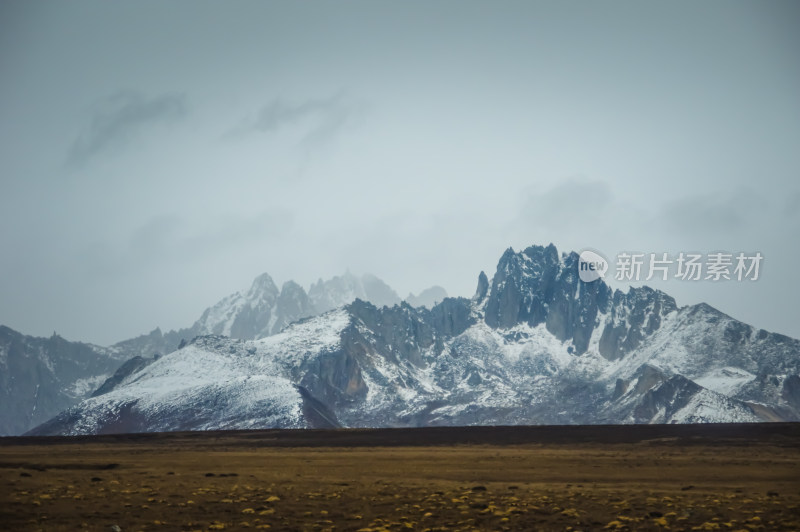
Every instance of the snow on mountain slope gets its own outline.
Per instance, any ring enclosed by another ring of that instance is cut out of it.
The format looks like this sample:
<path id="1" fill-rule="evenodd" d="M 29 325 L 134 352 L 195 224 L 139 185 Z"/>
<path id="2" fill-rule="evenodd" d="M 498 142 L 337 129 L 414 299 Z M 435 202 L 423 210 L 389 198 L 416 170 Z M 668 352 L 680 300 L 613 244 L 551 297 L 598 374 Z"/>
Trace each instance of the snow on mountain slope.
<path id="1" fill-rule="evenodd" d="M 753 411 L 745 405 L 731 400 L 722 394 L 705 389 L 699 391 L 691 397 L 687 404 L 667 415 L 652 419 L 650 423 L 745 423 L 762 421 Z"/>
<path id="2" fill-rule="evenodd" d="M 694 379 L 695 382 L 708 389 L 727 396 L 733 396 L 747 383 L 755 379 L 756 376 L 740 368 L 726 366 L 718 369 L 711 370 L 702 377 Z"/>
<path id="3" fill-rule="evenodd" d="M 623 423 L 686 423 L 755 422 L 761 420 L 756 412 L 746 403 L 705 388 L 681 375 L 668 373 L 655 366 L 642 365 L 628 381 L 618 380 L 615 389 L 615 399 L 606 403 L 602 409 L 602 415 L 609 419 L 613 419 Z"/>
<path id="4" fill-rule="evenodd" d="M 301 427 L 300 394 L 288 380 L 272 376 L 246 373 L 237 358 L 228 354 L 200 349 L 195 346 L 187 347 L 157 361 L 141 372 L 131 384 L 124 385 L 105 395 L 87 400 L 84 408 L 93 415 L 82 417 L 75 430 L 77 434 L 98 432 L 98 427 L 112 419 L 113 425 L 131 429 L 144 420 L 148 430 L 160 431 L 189 429 L 194 430 L 236 428 L 266 428 L 278 426 Z M 187 409 L 192 412 L 191 419 L 184 416 Z"/>
<path id="5" fill-rule="evenodd" d="M 343 311 L 335 311 L 325 315 L 294 324 L 284 333 L 260 340 L 242 341 L 219 336 L 202 336 L 191 344 L 151 363 L 139 371 L 127 376 L 110 392 L 89 399 L 62 414 L 41 428 L 44 432 L 55 430 L 65 434 L 83 434 L 117 432 L 267 428 L 297 428 L 314 426 L 303 412 L 306 407 L 302 392 L 290 378 L 293 368 L 303 364 L 308 356 L 316 356 L 337 349 L 340 344 L 340 333 L 349 323 L 349 316 Z"/>
<path id="6" fill-rule="evenodd" d="M 605 373 L 608 378 L 628 378 L 643 364 L 654 366 L 672 374 L 679 374 L 713 390 L 738 399 L 762 402 L 772 402 L 776 400 L 775 393 L 767 394 L 746 386 L 760 374 L 773 374 L 780 375 L 800 373 L 800 341 L 753 328 L 734 319 L 705 304 L 701 304 L 682 308 L 667 315 L 660 328 L 644 341 L 639 349 L 607 368 Z"/>
<path id="7" fill-rule="evenodd" d="M 251 342 L 245 342 L 245 350 L 254 350 L 252 362 L 260 370 L 266 370 L 287 371 L 304 363 L 309 356 L 338 349 L 341 344 L 341 332 L 351 323 L 351 316 L 343 309 L 337 309 L 322 315 L 300 321 L 293 324 L 281 333 Z"/>

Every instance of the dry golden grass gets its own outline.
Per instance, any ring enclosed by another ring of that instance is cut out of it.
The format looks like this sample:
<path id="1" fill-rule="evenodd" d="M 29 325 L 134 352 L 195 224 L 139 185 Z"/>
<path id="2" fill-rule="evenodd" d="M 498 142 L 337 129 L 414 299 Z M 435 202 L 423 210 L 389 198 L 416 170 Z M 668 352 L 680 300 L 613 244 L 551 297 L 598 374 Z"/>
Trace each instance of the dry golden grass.
<path id="1" fill-rule="evenodd" d="M 10 443 L 0 444 L 0 528 L 11 530 L 108 530 L 115 524 L 123 530 L 366 530 L 800 530 L 800 446 L 757 441 L 747 444 L 681 444 L 672 440 L 619 443 L 338 447 L 274 447 L 258 445 L 258 440 L 198 436 L 192 438 L 104 442 Z"/>

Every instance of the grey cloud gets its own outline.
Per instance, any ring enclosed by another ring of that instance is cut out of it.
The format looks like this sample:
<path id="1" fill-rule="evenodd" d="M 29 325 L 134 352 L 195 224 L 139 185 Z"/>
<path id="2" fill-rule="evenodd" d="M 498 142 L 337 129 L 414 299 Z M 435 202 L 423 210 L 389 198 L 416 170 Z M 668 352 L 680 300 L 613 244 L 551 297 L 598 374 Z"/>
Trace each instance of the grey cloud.
<path id="1" fill-rule="evenodd" d="M 231 137 L 240 137 L 255 133 L 274 133 L 291 126 L 300 125 L 305 130 L 297 144 L 308 152 L 335 137 L 345 124 L 352 120 L 357 113 L 359 106 L 353 101 L 345 97 L 343 91 L 326 98 L 314 98 L 299 102 L 290 102 L 278 97 L 266 105 L 254 116 L 247 119 L 226 136 Z"/>
<path id="2" fill-rule="evenodd" d="M 275 99 L 261 110 L 253 124 L 253 128 L 260 131 L 273 131 L 284 125 L 296 122 L 308 116 L 315 116 L 324 120 L 326 116 L 341 110 L 341 95 L 336 95 L 325 99 L 313 99 L 297 104 L 291 104 L 279 99 Z"/>
<path id="3" fill-rule="evenodd" d="M 345 105 L 339 105 L 329 108 L 324 117 L 315 128 L 311 129 L 303 138 L 300 143 L 302 147 L 308 151 L 314 149 L 335 137 L 344 126 L 352 117 L 353 113 L 353 109 Z"/>
<path id="4" fill-rule="evenodd" d="M 122 144 L 148 126 L 158 123 L 172 122 L 187 115 L 187 100 L 185 95 L 172 93 L 151 97 L 132 91 L 124 91 L 112 95 L 95 105 L 91 118 L 75 139 L 68 153 L 67 164 L 81 167 L 98 154 L 116 145 Z"/>

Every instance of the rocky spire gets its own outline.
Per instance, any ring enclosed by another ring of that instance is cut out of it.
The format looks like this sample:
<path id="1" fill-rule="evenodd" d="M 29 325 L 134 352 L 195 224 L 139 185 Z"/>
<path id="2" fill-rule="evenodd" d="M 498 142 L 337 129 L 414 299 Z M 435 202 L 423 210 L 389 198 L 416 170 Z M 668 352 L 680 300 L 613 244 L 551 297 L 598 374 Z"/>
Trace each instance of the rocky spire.
<path id="1" fill-rule="evenodd" d="M 473 297 L 473 301 L 479 302 L 485 299 L 488 293 L 489 285 L 487 276 L 484 271 L 481 271 L 478 278 L 478 283 L 476 291 Z"/>

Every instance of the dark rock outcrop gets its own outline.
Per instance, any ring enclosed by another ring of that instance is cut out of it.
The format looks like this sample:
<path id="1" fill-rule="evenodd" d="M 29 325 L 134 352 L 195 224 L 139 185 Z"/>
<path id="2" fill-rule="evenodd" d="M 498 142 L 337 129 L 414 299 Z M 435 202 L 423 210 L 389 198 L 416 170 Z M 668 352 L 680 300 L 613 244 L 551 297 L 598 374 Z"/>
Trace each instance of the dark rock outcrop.
<path id="1" fill-rule="evenodd" d="M 544 322 L 547 316 L 547 303 L 552 295 L 555 279 L 559 271 L 559 257 L 555 247 L 551 243 L 548 247 L 532 246 L 519 253 L 510 248 L 505 251 L 499 262 L 491 286 L 491 291 L 485 307 L 485 320 L 488 325 L 497 328 L 509 328 L 519 323 L 527 323 L 533 327 Z"/>
<path id="2" fill-rule="evenodd" d="M 469 300 L 462 298 L 446 298 L 431 310 L 429 316 L 432 328 L 438 333 L 438 337 L 453 337 L 457 336 L 463 332 L 474 323 L 474 319 L 471 315 L 471 308 Z"/>
<path id="3" fill-rule="evenodd" d="M 345 406 L 365 397 L 368 390 L 367 386 L 363 379 L 357 356 L 364 353 L 364 344 L 358 342 L 356 334 L 352 331 L 346 331 L 341 349 L 321 354 L 301 369 L 304 374 L 299 384 L 307 391 L 308 395 L 331 407 L 340 407 Z"/>

